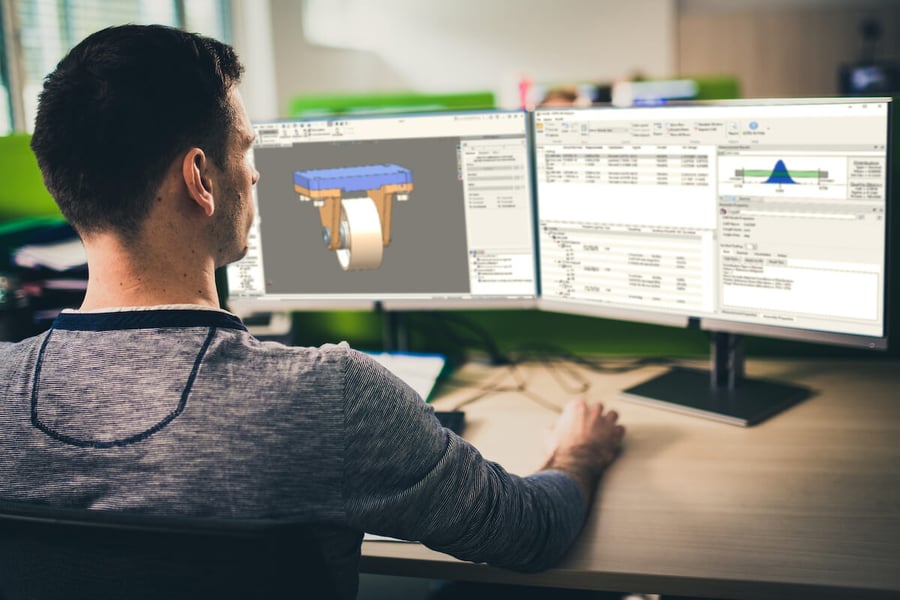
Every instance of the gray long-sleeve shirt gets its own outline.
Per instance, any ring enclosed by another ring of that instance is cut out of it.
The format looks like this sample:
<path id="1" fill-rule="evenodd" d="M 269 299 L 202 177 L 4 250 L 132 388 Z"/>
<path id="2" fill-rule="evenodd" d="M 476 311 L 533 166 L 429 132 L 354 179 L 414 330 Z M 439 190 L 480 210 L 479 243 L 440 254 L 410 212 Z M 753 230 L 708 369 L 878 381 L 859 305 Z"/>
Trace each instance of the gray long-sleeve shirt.
<path id="1" fill-rule="evenodd" d="M 332 527 L 338 534 L 329 543 L 358 552 L 361 531 L 414 540 L 462 559 L 522 570 L 541 570 L 559 560 L 580 530 L 584 517 L 583 499 L 574 480 L 559 471 L 543 471 L 523 479 L 484 459 L 473 446 L 438 424 L 432 409 L 415 392 L 371 359 L 344 344 L 307 348 L 260 342 L 251 336 L 237 318 L 221 310 L 167 309 L 62 314 L 49 332 L 16 344 L 0 343 L 0 497 L 70 506 L 196 516 L 255 517 L 290 516 Z M 345 563 L 346 576 L 356 582 L 355 563 Z"/>

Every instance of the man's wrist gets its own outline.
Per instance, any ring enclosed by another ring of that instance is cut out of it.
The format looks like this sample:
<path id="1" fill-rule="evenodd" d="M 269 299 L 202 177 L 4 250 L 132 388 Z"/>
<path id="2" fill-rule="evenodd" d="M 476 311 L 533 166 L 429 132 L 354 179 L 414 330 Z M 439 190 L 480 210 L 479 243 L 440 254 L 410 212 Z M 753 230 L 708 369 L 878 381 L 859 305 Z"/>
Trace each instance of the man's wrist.
<path id="1" fill-rule="evenodd" d="M 579 487 L 585 502 L 589 506 L 591 502 L 602 471 L 594 468 L 593 466 L 579 460 L 560 456 L 555 452 L 547 461 L 541 470 L 556 470 L 564 473 L 573 479 Z"/>

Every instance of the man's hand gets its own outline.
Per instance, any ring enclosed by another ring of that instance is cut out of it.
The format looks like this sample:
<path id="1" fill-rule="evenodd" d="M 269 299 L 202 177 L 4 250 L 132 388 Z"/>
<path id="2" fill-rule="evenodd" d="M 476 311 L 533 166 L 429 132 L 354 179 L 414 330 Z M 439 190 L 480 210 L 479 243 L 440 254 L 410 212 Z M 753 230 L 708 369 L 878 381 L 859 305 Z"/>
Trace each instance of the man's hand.
<path id="1" fill-rule="evenodd" d="M 554 469 L 566 472 L 577 481 L 587 502 L 591 500 L 596 485 L 605 468 L 616 458 L 620 450 L 625 431 L 624 427 L 617 424 L 618 414 L 611 410 L 604 413 L 602 404 L 588 404 L 583 399 L 571 402 L 565 406 L 559 419 L 551 435 L 551 455 L 543 469 Z"/>

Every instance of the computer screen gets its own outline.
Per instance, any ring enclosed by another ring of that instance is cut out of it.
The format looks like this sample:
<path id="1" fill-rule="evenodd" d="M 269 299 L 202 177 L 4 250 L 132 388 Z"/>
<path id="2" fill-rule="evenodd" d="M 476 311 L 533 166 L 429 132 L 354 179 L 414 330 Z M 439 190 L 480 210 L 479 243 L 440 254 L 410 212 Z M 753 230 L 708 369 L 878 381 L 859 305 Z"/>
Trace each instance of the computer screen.
<path id="1" fill-rule="evenodd" d="M 379 301 L 386 309 L 534 306 L 537 288 L 528 118 L 524 111 L 391 115 L 319 120 L 254 123 L 257 138 L 250 157 L 261 176 L 253 192 L 257 212 L 246 257 L 228 268 L 229 306 L 238 313 L 290 310 L 368 307 Z"/>
<path id="2" fill-rule="evenodd" d="M 758 101 L 647 108 L 602 108 L 536 111 L 534 122 L 540 285 L 539 308 L 700 328 L 732 334 L 752 334 L 878 349 L 886 348 L 890 99 L 835 99 L 786 102 Z"/>

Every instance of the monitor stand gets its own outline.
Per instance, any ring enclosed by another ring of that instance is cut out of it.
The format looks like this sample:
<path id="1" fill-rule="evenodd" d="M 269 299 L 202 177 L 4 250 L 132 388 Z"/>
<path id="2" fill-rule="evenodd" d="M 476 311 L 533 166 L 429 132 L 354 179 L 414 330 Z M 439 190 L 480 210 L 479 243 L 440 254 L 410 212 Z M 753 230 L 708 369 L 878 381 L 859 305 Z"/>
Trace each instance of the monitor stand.
<path id="1" fill-rule="evenodd" d="M 392 311 L 386 310 L 380 301 L 376 301 L 375 306 L 375 311 L 382 316 L 382 343 L 384 351 L 393 352 L 404 352 L 409 350 L 409 333 L 406 313 L 399 311 Z"/>
<path id="2" fill-rule="evenodd" d="M 656 407 L 746 427 L 756 424 L 810 396 L 812 390 L 802 386 L 758 379 L 748 379 L 744 377 L 743 336 L 713 331 L 711 343 L 711 367 L 709 371 L 679 367 L 675 367 L 662 375 L 622 391 L 623 397 L 629 400 Z"/>

